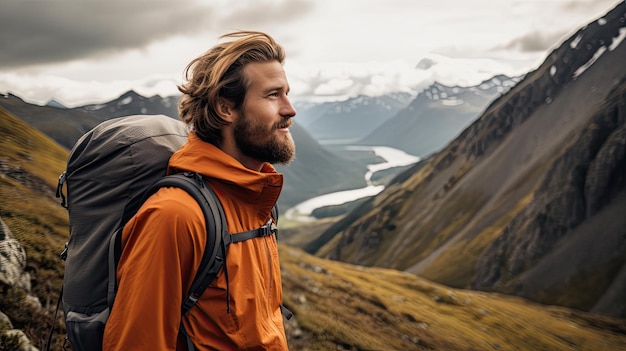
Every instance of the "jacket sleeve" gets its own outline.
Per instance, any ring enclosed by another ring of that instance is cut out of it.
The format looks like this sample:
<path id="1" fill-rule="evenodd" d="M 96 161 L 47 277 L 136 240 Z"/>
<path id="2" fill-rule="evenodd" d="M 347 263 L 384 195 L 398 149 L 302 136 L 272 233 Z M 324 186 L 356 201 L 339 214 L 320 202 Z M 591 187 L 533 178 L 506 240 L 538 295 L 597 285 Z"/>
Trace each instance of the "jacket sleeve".
<path id="1" fill-rule="evenodd" d="M 184 291 L 188 291 L 202 256 L 206 239 L 203 216 L 199 206 L 191 196 L 181 189 L 166 188 L 160 190 L 146 202 L 124 228 L 122 239 L 123 249 L 117 271 L 118 289 L 113 308 L 105 329 L 103 350 L 175 350 L 181 317 L 181 305 Z"/>

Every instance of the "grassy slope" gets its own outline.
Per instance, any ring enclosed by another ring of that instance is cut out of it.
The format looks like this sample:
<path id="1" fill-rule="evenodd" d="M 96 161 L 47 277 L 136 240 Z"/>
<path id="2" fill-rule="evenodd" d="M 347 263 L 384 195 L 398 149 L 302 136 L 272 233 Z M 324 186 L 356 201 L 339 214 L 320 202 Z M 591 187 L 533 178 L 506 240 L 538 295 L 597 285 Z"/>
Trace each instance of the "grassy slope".
<path id="1" fill-rule="evenodd" d="M 61 286 L 63 267 L 59 255 L 67 238 L 67 214 L 54 197 L 58 176 L 64 167 L 68 152 L 43 134 L 0 107 L 0 164 L 4 165 L 0 177 L 0 215 L 26 251 L 28 262 L 26 269 L 32 277 L 32 294 L 40 299 L 44 307 L 54 308 Z M 31 338 L 36 345 L 43 346 L 45 330 L 50 326 L 51 319 L 46 313 L 19 307 L 20 293 L 15 291 L 5 291 L 0 302 L 0 309 L 9 316 L 16 328 L 23 329 Z"/>
<path id="2" fill-rule="evenodd" d="M 547 307 L 514 297 L 453 289 L 424 280 L 410 274 L 392 270 L 356 266 L 314 257 L 292 247 L 281 246 L 281 254 L 286 305 L 297 314 L 297 322 L 288 322 L 287 328 L 301 328 L 307 332 L 300 338 L 291 338 L 291 348 L 298 350 L 323 350 L 336 349 L 339 344 L 345 349 L 360 350 L 528 350 L 626 350 L 626 325 L 624 321 L 553 307 Z"/>

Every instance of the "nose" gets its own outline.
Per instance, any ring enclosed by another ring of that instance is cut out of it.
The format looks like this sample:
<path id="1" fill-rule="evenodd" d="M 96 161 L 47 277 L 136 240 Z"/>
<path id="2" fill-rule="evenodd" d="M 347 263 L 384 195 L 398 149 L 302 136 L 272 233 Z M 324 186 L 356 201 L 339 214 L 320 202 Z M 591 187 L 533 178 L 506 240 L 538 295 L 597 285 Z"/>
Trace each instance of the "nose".
<path id="1" fill-rule="evenodd" d="M 281 112 L 280 110 L 281 116 L 282 116 L 286 118 L 291 118 L 295 117 L 296 113 L 295 109 L 291 103 L 289 98 L 285 94 L 283 101 L 283 103 L 281 107 Z"/>

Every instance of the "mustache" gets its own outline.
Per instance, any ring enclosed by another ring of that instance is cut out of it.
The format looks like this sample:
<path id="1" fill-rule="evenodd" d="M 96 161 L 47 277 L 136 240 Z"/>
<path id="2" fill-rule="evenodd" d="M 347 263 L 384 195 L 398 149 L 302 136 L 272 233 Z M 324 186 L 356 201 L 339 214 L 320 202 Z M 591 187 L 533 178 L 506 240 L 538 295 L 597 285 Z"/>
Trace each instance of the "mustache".
<path id="1" fill-rule="evenodd" d="M 290 117 L 289 119 L 280 122 L 275 125 L 276 130 L 277 129 L 288 128 L 292 126 L 293 122 Z"/>

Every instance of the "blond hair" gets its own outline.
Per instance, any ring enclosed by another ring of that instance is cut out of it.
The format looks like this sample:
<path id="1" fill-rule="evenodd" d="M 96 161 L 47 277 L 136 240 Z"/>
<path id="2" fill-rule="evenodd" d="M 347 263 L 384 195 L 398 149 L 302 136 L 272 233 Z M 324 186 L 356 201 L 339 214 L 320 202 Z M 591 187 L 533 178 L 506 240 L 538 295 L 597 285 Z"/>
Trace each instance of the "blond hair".
<path id="1" fill-rule="evenodd" d="M 219 38 L 233 38 L 233 40 L 220 43 L 211 48 L 207 52 L 191 61 L 186 68 L 184 74 L 186 82 L 177 87 L 183 94 L 178 107 L 180 119 L 192 126 L 196 133 L 202 140 L 219 146 L 222 140 L 221 129 L 228 123 L 221 118 L 216 111 L 217 104 L 220 98 L 224 98 L 233 103 L 235 109 L 239 109 L 243 103 L 249 82 L 242 72 L 243 67 L 248 63 L 277 61 L 283 65 L 285 57 L 284 49 L 270 36 L 262 32 L 250 31 L 239 31 L 223 35 Z"/>

